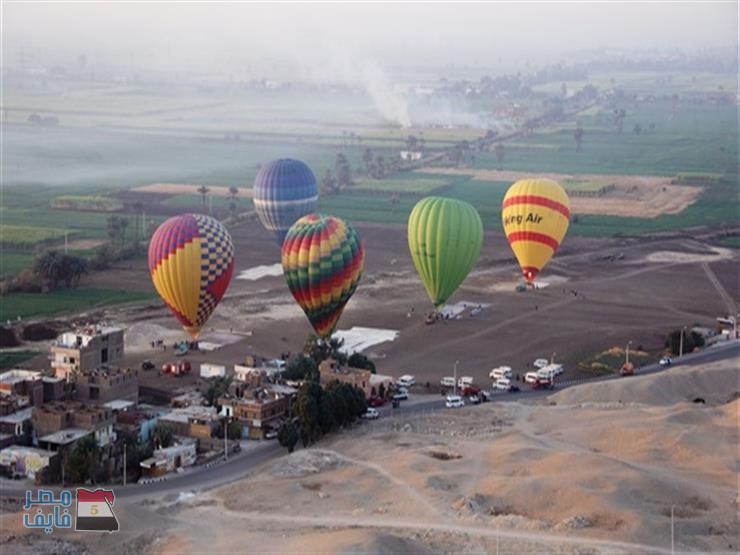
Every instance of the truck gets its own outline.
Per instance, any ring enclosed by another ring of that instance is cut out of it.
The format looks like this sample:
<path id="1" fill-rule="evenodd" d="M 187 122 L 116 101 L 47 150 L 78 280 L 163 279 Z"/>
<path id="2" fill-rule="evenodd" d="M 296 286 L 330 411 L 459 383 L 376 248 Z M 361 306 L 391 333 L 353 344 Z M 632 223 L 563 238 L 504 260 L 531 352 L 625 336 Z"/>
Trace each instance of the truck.
<path id="1" fill-rule="evenodd" d="M 551 376 L 551 378 L 538 377 L 537 381 L 532 384 L 532 389 L 536 390 L 547 389 L 554 389 L 554 380 Z"/>
<path id="2" fill-rule="evenodd" d="M 173 374 L 171 375 L 179 376 L 190 373 L 191 369 L 191 365 L 189 361 L 183 360 L 184 361 L 172 362 L 163 364 L 162 368 L 162 372 L 166 374 Z"/>
<path id="3" fill-rule="evenodd" d="M 499 366 L 499 367 L 492 369 L 489 374 L 489 378 L 496 380 L 501 378 L 505 378 L 512 379 L 512 368 L 508 366 Z"/>

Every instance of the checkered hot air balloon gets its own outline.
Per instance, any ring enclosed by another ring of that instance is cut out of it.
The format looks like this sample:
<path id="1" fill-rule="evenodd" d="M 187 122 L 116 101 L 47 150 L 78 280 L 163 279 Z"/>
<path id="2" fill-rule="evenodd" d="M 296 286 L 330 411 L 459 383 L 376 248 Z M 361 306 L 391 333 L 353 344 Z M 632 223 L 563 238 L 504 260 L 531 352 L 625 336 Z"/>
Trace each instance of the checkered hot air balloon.
<path id="1" fill-rule="evenodd" d="M 149 246 L 148 261 L 152 280 L 158 293 L 186 330 L 193 338 L 197 338 L 202 327 L 208 319 L 223 296 L 230 282 L 234 267 L 234 248 L 231 236 L 220 222 L 208 216 L 197 214 L 185 214 L 169 219 L 162 223 L 153 235 Z"/>
<path id="2" fill-rule="evenodd" d="M 288 229 L 301 217 L 316 210 L 318 195 L 318 190 L 315 176 L 309 167 L 301 161 L 292 159 L 277 159 L 261 167 L 255 178 L 252 194 L 255 210 L 263 226 L 274 233 L 278 244 L 282 245 Z"/>
<path id="3" fill-rule="evenodd" d="M 350 225 L 335 217 L 317 214 L 308 214 L 293 224 L 288 231 L 282 249 L 282 263 L 287 284 L 296 301 L 304 311 L 317 334 L 323 338 L 329 337 L 333 332 L 346 304 L 355 291 L 364 266 L 364 249 L 357 233 Z"/>
<path id="4" fill-rule="evenodd" d="M 568 229 L 570 216 L 570 201 L 564 189 L 555 181 L 548 179 L 527 179 L 518 181 L 509 188 L 504 198 L 502 208 L 502 221 L 505 233 L 512 249 L 521 267 L 525 280 L 531 283 L 557 250 Z"/>

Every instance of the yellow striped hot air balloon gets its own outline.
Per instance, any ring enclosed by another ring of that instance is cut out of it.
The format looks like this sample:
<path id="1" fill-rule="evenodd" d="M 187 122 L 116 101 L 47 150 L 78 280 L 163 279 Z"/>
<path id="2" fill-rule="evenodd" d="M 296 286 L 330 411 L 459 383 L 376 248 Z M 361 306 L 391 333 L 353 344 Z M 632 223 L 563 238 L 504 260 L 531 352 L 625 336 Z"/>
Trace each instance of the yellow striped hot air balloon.
<path id="1" fill-rule="evenodd" d="M 502 220 L 504 231 L 521 268 L 526 282 L 531 283 L 553 255 L 561 243 L 567 231 L 570 218 L 570 201 L 564 189 L 556 182 L 550 179 L 526 179 L 515 182 L 508 190 L 502 203 Z"/>

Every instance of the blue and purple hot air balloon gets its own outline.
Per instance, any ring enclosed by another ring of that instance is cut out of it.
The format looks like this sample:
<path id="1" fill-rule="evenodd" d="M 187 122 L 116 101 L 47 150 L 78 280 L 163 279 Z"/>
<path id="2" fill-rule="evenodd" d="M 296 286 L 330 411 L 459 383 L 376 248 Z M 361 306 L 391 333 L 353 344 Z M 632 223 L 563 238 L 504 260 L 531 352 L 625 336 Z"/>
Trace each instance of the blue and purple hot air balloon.
<path id="1" fill-rule="evenodd" d="M 296 221 L 305 215 L 316 211 L 318 196 L 318 189 L 316 179 L 310 168 L 304 163 L 298 160 L 285 158 L 272 161 L 262 167 L 256 175 L 253 190 L 253 204 L 263 226 L 267 229 L 274 232 L 278 245 L 282 245 L 288 230 Z"/>

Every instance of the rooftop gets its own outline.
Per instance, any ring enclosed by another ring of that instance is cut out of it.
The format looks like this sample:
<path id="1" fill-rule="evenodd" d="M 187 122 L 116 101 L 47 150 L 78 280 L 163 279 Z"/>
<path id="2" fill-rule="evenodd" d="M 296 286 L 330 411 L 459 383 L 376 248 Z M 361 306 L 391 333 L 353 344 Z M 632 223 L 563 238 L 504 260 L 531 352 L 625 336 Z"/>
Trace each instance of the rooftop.
<path id="1" fill-rule="evenodd" d="M 79 428 L 67 428 L 39 438 L 39 441 L 60 445 L 66 445 L 74 442 L 85 436 L 92 434 L 91 431 Z"/>
<path id="2" fill-rule="evenodd" d="M 41 377 L 41 372 L 19 369 L 12 369 L 0 374 L 0 384 L 13 384 L 32 379 L 36 379 Z"/>
<path id="3" fill-rule="evenodd" d="M 103 404 L 104 407 L 108 408 L 113 411 L 117 411 L 126 410 L 136 404 L 132 401 L 124 400 L 120 399 L 116 399 Z"/>
<path id="4" fill-rule="evenodd" d="M 203 419 L 208 420 L 216 418 L 216 408 L 197 405 L 192 405 L 185 407 L 172 409 L 171 411 L 161 416 L 159 420 L 167 420 L 175 422 L 187 423 L 191 419 Z"/>
<path id="5" fill-rule="evenodd" d="M 30 455 L 35 455 L 41 458 L 47 458 L 55 455 L 55 453 L 45 450 L 33 447 L 26 446 L 12 445 L 0 450 L 0 461 L 9 455 L 18 454 L 27 456 Z"/>
<path id="6" fill-rule="evenodd" d="M 78 348 L 82 346 L 86 346 L 93 338 L 123 331 L 122 328 L 112 326 L 100 325 L 84 326 L 76 330 L 65 332 L 55 341 L 51 345 L 68 348 Z"/>
<path id="7" fill-rule="evenodd" d="M 33 411 L 33 406 L 28 408 L 14 412 L 14 413 L 0 417 L 0 422 L 7 423 L 16 424 L 31 419 Z"/>

